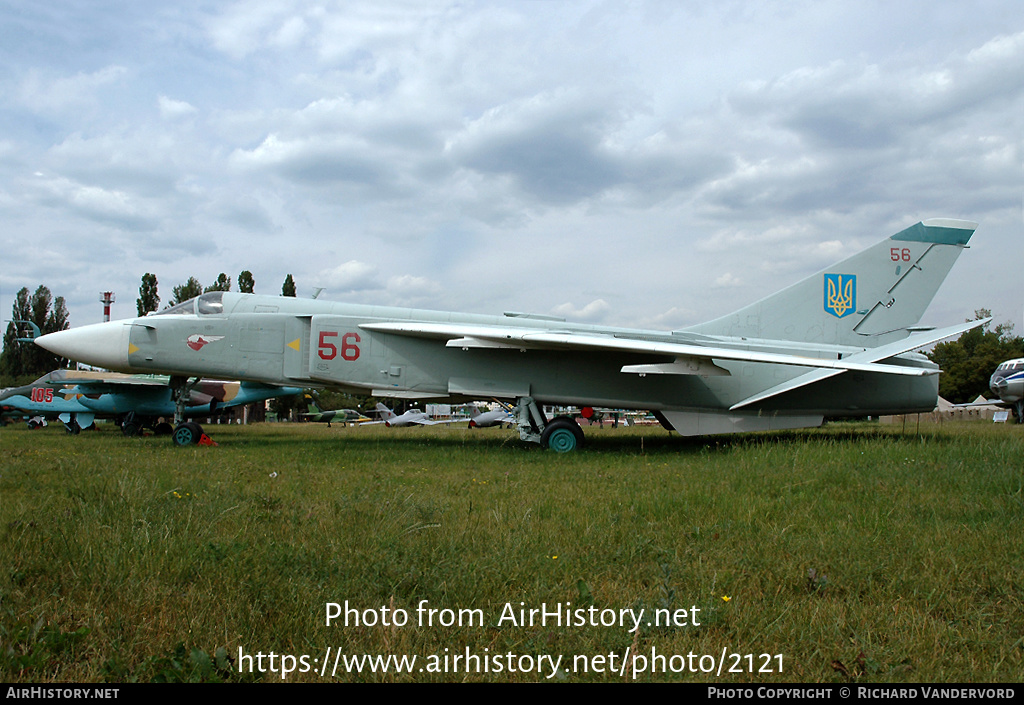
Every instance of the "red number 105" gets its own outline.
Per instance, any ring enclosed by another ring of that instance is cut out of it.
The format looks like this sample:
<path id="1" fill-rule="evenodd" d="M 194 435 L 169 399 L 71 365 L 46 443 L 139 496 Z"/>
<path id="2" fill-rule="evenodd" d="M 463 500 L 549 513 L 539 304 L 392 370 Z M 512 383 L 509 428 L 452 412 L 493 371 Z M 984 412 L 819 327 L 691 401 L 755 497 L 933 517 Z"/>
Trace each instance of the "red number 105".
<path id="1" fill-rule="evenodd" d="M 53 390 L 50 388 L 33 388 L 30 395 L 31 401 L 39 403 L 51 403 L 53 400 Z"/>
<path id="2" fill-rule="evenodd" d="M 340 354 L 343 359 L 349 361 L 357 360 L 360 355 L 360 349 L 357 344 L 362 340 L 356 332 L 349 332 L 341 336 L 341 343 Z M 323 331 L 319 333 L 318 356 L 325 360 L 332 360 L 336 358 L 339 352 L 338 346 L 327 339 L 339 337 L 338 331 Z"/>

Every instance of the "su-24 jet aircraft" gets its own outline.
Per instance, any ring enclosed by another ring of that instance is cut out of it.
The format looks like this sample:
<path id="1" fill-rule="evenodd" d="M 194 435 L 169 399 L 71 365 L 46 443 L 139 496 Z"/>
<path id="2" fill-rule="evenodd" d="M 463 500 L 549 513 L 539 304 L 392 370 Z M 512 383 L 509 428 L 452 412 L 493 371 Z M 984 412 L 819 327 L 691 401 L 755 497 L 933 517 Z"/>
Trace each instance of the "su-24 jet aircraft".
<path id="1" fill-rule="evenodd" d="M 938 367 L 914 350 L 985 323 L 984 319 L 937 330 L 916 325 L 978 225 L 966 221 L 935 219 L 917 223 L 865 250 L 739 311 L 680 331 L 662 332 L 569 323 L 553 317 L 510 313 L 500 316 L 443 312 L 212 291 L 154 315 L 72 329 L 42 336 L 36 343 L 57 354 L 94 365 L 129 372 L 160 372 L 181 377 L 219 375 L 266 383 L 305 386 L 337 386 L 356 394 L 465 401 L 486 398 L 512 400 L 520 437 L 564 453 L 582 444 L 583 432 L 571 417 L 545 418 L 543 404 L 650 410 L 666 428 L 687 436 L 818 426 L 827 417 L 851 417 L 931 411 L 936 406 Z"/>
<path id="2" fill-rule="evenodd" d="M 119 421 L 124 435 L 136 436 L 142 428 L 150 428 L 159 433 L 172 433 L 173 427 L 159 421 L 160 417 L 171 418 L 175 412 L 174 392 L 168 377 L 68 370 L 61 369 L 50 372 L 28 385 L 7 390 L 0 394 L 0 405 L 4 414 L 59 419 L 69 433 L 75 434 L 92 425 L 95 418 L 111 418 Z M 216 414 L 220 409 L 301 393 L 301 388 L 274 386 L 260 383 L 204 380 L 194 387 L 185 402 L 185 415 L 190 417 Z"/>

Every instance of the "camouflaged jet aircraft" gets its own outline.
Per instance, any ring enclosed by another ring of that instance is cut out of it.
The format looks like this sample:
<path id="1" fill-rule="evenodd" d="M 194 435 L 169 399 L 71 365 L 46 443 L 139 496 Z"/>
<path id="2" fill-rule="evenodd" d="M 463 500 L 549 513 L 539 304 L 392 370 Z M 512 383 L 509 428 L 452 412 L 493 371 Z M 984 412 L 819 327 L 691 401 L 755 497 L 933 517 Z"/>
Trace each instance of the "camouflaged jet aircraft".
<path id="1" fill-rule="evenodd" d="M 545 418 L 544 404 L 650 410 L 666 428 L 687 436 L 819 426 L 825 418 L 927 412 L 936 406 L 938 367 L 914 350 L 984 323 L 984 319 L 937 330 L 917 325 L 923 313 L 978 225 L 964 221 L 936 219 L 920 222 L 831 267 L 739 311 L 684 330 L 659 332 L 569 323 L 553 317 L 510 313 L 498 317 L 213 291 L 150 316 L 71 329 L 42 336 L 35 342 L 56 354 L 91 364 L 128 372 L 160 372 L 176 376 L 184 390 L 187 378 L 209 375 L 296 386 L 335 386 L 355 394 L 460 401 L 490 398 L 511 400 L 520 437 L 563 452 L 573 450 L 585 440 L 578 424 L 569 417 Z"/>
<path id="2" fill-rule="evenodd" d="M 326 423 L 329 428 L 333 422 L 339 422 L 343 424 L 354 423 L 370 422 L 370 418 L 358 411 L 353 409 L 321 410 L 313 399 L 307 394 L 309 411 L 301 414 L 301 416 L 305 421 Z"/>
<path id="3" fill-rule="evenodd" d="M 123 374 L 59 369 L 46 374 L 28 385 L 3 391 L 0 395 L 0 409 L 4 416 L 59 419 L 71 435 L 90 427 L 97 418 L 114 419 L 126 436 L 136 436 L 146 427 L 161 435 L 173 432 L 173 427 L 160 419 L 172 417 L 176 409 L 169 378 L 165 376 Z M 246 382 L 204 380 L 194 386 L 184 404 L 184 415 L 189 417 L 212 416 L 227 408 L 301 393 L 302 389 Z"/>

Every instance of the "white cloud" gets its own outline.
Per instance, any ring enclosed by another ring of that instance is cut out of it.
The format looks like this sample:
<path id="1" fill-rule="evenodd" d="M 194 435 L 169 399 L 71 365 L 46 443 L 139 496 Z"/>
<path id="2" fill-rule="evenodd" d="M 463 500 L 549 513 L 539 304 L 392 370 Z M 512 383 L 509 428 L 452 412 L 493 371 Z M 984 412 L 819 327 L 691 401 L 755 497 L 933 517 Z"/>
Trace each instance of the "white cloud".
<path id="1" fill-rule="evenodd" d="M 269 43 L 279 49 L 289 49 L 297 46 L 309 35 L 309 27 L 307 21 L 302 17 L 292 17 L 285 20 L 281 26 L 269 35 Z"/>
<path id="2" fill-rule="evenodd" d="M 437 283 L 427 278 L 409 275 L 397 275 L 389 278 L 387 284 L 388 291 L 401 297 L 408 298 L 417 298 L 433 296 L 439 294 L 443 288 Z"/>
<path id="3" fill-rule="evenodd" d="M 148 230 L 154 228 L 157 215 L 156 208 L 150 203 L 122 190 L 114 190 L 78 183 L 63 177 L 49 177 L 42 175 L 33 185 L 38 194 L 38 202 L 49 207 L 68 211 L 72 214 L 127 230 Z"/>
<path id="4" fill-rule="evenodd" d="M 208 18 L 206 22 L 206 29 L 212 39 L 214 47 L 236 59 L 240 59 L 264 46 L 268 37 L 280 36 L 284 26 L 289 25 L 293 18 L 289 17 L 293 3 L 287 2 L 254 2 L 250 3 L 237 3 Z"/>
<path id="5" fill-rule="evenodd" d="M 976 49 L 971 50 L 966 57 L 969 63 L 980 65 L 1001 65 L 1008 69 L 1019 68 L 1021 55 L 1024 55 L 1024 32 L 1019 32 L 1015 34 L 997 36 Z"/>
<path id="6" fill-rule="evenodd" d="M 370 290 L 381 289 L 384 285 L 378 274 L 376 267 L 367 263 L 355 260 L 351 260 L 330 269 L 322 270 L 316 279 L 318 285 L 326 287 L 330 291 L 340 293 L 361 290 Z"/>
<path id="7" fill-rule="evenodd" d="M 564 303 L 553 308 L 552 311 L 555 315 L 563 317 L 569 320 L 587 322 L 600 322 L 605 318 L 610 308 L 608 303 L 602 299 L 597 299 L 578 309 L 571 303 Z"/>
<path id="8" fill-rule="evenodd" d="M 729 272 L 725 272 L 714 280 L 715 287 L 734 287 L 740 285 L 742 280 Z"/>
<path id="9" fill-rule="evenodd" d="M 158 105 L 161 116 L 166 120 L 174 120 L 191 116 L 197 113 L 197 109 L 186 101 L 182 101 L 174 100 L 162 95 L 158 97 Z"/>
<path id="10" fill-rule="evenodd" d="M 21 83 L 18 96 L 22 104 L 32 110 L 44 113 L 55 113 L 87 105 L 94 108 L 99 106 L 100 92 L 126 79 L 128 75 L 128 69 L 122 66 L 106 66 L 92 73 L 78 72 L 72 75 L 55 75 L 51 72 L 34 69 L 29 70 Z"/>

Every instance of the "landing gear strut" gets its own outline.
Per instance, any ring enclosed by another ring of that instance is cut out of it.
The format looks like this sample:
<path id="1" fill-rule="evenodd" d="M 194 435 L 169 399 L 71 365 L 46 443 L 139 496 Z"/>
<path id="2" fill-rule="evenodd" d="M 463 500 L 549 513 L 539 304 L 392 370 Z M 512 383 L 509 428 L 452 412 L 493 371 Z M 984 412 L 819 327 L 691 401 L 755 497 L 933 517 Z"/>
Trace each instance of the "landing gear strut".
<path id="1" fill-rule="evenodd" d="M 513 410 L 513 415 L 521 440 L 539 443 L 544 447 L 560 453 L 570 452 L 582 446 L 584 441 L 583 431 L 575 420 L 567 416 L 560 416 L 548 421 L 534 399 L 530 397 L 517 398 L 517 405 Z"/>
<path id="2" fill-rule="evenodd" d="M 191 380 L 183 377 L 172 377 L 170 381 L 171 394 L 175 405 L 174 423 L 175 427 L 171 437 L 175 446 L 197 445 L 203 437 L 203 431 L 199 424 L 192 422 L 183 422 L 185 408 L 190 398 L 191 390 L 201 381 L 198 377 Z"/>

